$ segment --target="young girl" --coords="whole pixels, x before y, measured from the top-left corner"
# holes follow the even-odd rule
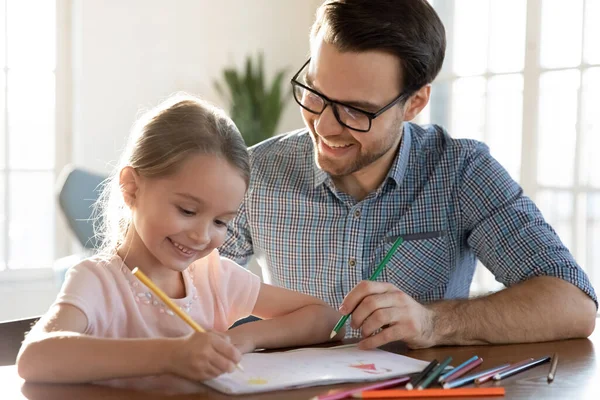
[[[256,349],[303,345],[326,341],[340,314],[317,298],[261,283],[258,277],[229,260],[220,257],[216,248],[223,243],[229,223],[242,201],[249,181],[249,161],[244,141],[232,121],[221,111],[198,99],[187,96],[172,99],[151,111],[137,124],[117,172],[106,186],[102,201],[105,224],[104,251],[72,268],[55,302],[27,337],[19,353],[17,363],[19,375],[28,381],[47,382],[76,382],[106,381],[119,386],[152,387],[152,380],[174,375],[196,381],[207,380],[234,369],[242,354]],[[204,333],[195,333],[130,272],[135,266],[139,268],[181,308],[208,331]],[[250,314],[264,319],[227,330],[235,321]],[[152,376],[152,378],[117,380],[114,379]]]

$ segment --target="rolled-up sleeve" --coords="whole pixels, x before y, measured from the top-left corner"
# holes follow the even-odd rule
[[[578,287],[598,304],[597,297],[588,277],[562,242],[554,230],[544,219],[542,214],[530,198],[524,195],[520,186],[512,179],[508,173],[490,154],[486,145],[479,144],[467,158],[461,178],[460,204],[462,221],[467,232],[467,242],[481,262],[492,272],[497,280],[505,285],[509,286],[535,276],[553,276],[564,280]]]
[[[247,219],[245,201],[239,208],[236,216],[228,226],[226,239],[223,244],[218,248],[221,255],[236,262],[238,265],[246,266],[250,258],[253,254],[253,250],[252,239]]]

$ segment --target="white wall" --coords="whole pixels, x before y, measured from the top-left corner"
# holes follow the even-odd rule
[[[65,124],[71,126],[71,151],[66,152],[65,161],[102,173],[110,173],[139,110],[153,106],[173,92],[184,91],[199,95],[221,106],[226,107],[213,88],[213,80],[221,77],[221,70],[227,66],[241,65],[246,55],[264,51],[268,79],[279,69],[288,67],[288,79],[302,65],[308,54],[308,32],[320,0],[92,0],[71,0],[72,104],[72,119]],[[0,321],[38,315],[46,311],[58,291],[50,273],[36,278],[0,281],[0,293],[4,306],[0,306]],[[291,98],[278,130],[283,131],[299,128],[302,124],[296,104]]]
[[[308,54],[308,32],[320,0],[218,0],[181,0],[175,1],[153,0],[75,0],[73,12],[74,24],[74,38],[73,47],[74,67],[73,102],[74,106],[72,155],[74,163],[101,172],[110,172],[110,163],[117,158],[130,128],[140,108],[153,106],[171,93],[181,90],[200,95],[217,104],[226,107],[213,88],[213,80],[221,77],[221,71],[225,66],[241,65],[245,56],[263,49],[268,77],[272,77],[275,70],[288,67],[288,79],[302,65]],[[291,98],[279,128],[283,131],[299,128],[302,124],[296,104]]]

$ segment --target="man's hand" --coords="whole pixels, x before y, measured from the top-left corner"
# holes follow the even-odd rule
[[[351,313],[351,327],[355,329],[362,329],[363,339],[359,342],[359,347],[365,349],[378,347],[393,341],[404,341],[410,348],[423,348],[435,346],[434,333],[434,312],[420,304],[393,285],[389,283],[369,281],[362,281],[347,294],[339,310],[343,314]]]

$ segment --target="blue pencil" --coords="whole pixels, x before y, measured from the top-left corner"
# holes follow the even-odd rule
[[[495,373],[511,365],[507,363],[502,365],[501,365],[473,374],[460,378],[450,382],[444,383],[443,386],[444,389],[450,389],[462,386],[468,384],[474,383],[475,380],[481,377],[486,375]]]
[[[462,376],[466,374],[470,371],[476,368],[483,363],[483,358],[479,358],[467,365],[461,369],[455,372],[446,378],[445,382],[449,382],[453,381]]]
[[[513,375],[528,369],[544,363],[550,361],[551,357],[549,356],[545,356],[520,366],[513,368],[500,372],[493,377],[494,380],[497,381]]]
[[[439,382],[441,382],[445,381],[447,377],[458,371],[470,363],[480,358],[476,355],[456,367],[445,373],[439,378]]]

